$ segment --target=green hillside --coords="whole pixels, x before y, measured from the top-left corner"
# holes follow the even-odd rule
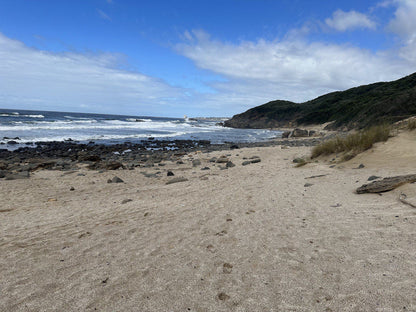
[[[241,114],[236,115],[231,119],[225,122],[225,126],[240,128],[256,128],[289,127],[313,124],[321,124],[332,121],[331,128],[338,128],[346,126],[348,128],[361,128],[386,122],[390,123],[416,115],[416,73],[400,79],[392,82],[381,82],[354,88],[344,91],[330,93],[304,103],[296,103],[277,100],[253,108]]]

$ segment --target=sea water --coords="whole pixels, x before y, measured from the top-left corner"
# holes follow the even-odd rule
[[[83,143],[94,141],[95,143],[112,144],[128,142],[136,143],[149,138],[164,140],[208,140],[215,144],[230,142],[240,143],[265,141],[281,136],[281,131],[258,129],[236,129],[223,127],[218,124],[228,118],[170,118],[139,116],[116,115],[39,111],[0,109],[0,143],[7,143],[12,140],[21,143],[73,140]]]

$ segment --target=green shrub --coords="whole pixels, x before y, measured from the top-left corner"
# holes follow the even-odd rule
[[[372,147],[374,143],[378,142],[387,141],[390,135],[391,129],[389,125],[378,125],[349,135],[344,138],[338,137],[331,139],[320,144],[313,148],[311,158],[317,157],[321,155],[327,155],[335,153],[342,153],[340,152],[350,153],[347,155],[355,155],[368,149]]]

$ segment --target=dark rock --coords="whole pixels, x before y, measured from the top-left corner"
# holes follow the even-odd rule
[[[356,169],[361,169],[365,167],[365,165],[364,164],[360,164]]]
[[[30,159],[29,161],[30,163],[28,169],[28,170],[33,171],[40,169],[50,169],[56,165],[56,161],[54,160],[35,159]]]
[[[71,186],[70,191],[74,191],[75,189],[76,188],[72,187]]]
[[[292,131],[290,136],[295,138],[300,137],[308,137],[309,135],[308,130],[306,130],[297,128]]]
[[[130,199],[125,199],[123,200],[122,200],[121,204],[125,204],[134,200]]]
[[[365,184],[360,187],[356,190],[357,194],[370,193],[379,193],[389,191],[407,183],[411,183],[416,182],[416,174],[412,174],[408,175],[399,176],[384,178],[383,180],[375,181],[369,184]]]
[[[177,164],[184,164],[184,162],[180,160],[175,163]]]
[[[86,155],[82,155],[78,156],[78,160],[81,161],[91,161],[96,162],[101,161],[101,157],[97,155],[87,154]]]
[[[313,185],[314,184],[309,183],[305,183],[304,186],[305,187],[309,187]]]
[[[291,131],[286,131],[282,133],[282,138],[289,138],[289,136],[291,133]]]
[[[20,138],[18,137],[11,138],[9,137],[3,137],[3,140],[20,140]]]
[[[19,144],[19,143],[13,140],[9,141],[8,140],[7,144],[12,145],[14,145]]]
[[[230,147],[230,149],[239,149],[239,146],[235,144],[232,144]]]
[[[229,168],[235,167],[235,164],[230,161],[229,160],[226,164],[226,167]]]
[[[245,166],[251,164],[251,161],[244,161],[242,164],[242,166]]]
[[[293,163],[303,163],[306,161],[302,158],[295,158],[294,160],[293,158]]]
[[[123,164],[119,162],[113,161],[115,162],[110,162],[102,164],[103,165],[103,169],[110,170],[116,170],[120,168],[124,168]]]
[[[107,183],[123,183],[124,181],[120,178],[116,176],[115,175],[112,179],[108,179]]]
[[[209,161],[210,162],[214,162],[214,164],[217,160],[217,158],[216,157],[212,157]]]
[[[178,178],[174,178],[166,182],[166,186],[167,185],[175,183],[188,181],[189,180],[183,177],[176,177]]]
[[[172,171],[168,171],[167,174],[167,176],[174,176],[174,173]]]
[[[371,175],[368,179],[368,181],[372,181],[380,178],[382,177],[372,175],[372,177]]]
[[[210,170],[210,168],[208,167],[205,167],[201,168],[201,170]]]
[[[256,158],[256,159],[251,160],[251,163],[257,163],[261,162],[261,159],[260,158]]]
[[[5,162],[0,162],[0,170],[6,170],[8,168],[8,164]]]

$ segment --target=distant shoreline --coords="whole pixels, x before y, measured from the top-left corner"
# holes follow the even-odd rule
[[[293,147],[306,146],[313,146],[321,142],[322,138],[292,139],[282,139],[281,138],[262,142],[246,143],[237,143],[229,142],[222,144],[212,144],[208,141],[198,140],[146,140],[139,144],[126,142],[121,144],[106,145],[98,143],[84,144],[71,141],[61,142],[39,142],[30,146],[15,144],[16,149],[12,150],[5,149],[0,144],[0,161],[7,170],[3,171],[3,176],[26,171],[28,178],[31,172],[40,169],[47,169],[67,171],[75,169],[85,165],[92,169],[112,169],[117,162],[116,168],[133,169],[137,167],[149,167],[157,166],[166,161],[178,162],[181,156],[187,153],[197,152],[206,153],[218,151],[229,151],[242,148],[249,148],[281,146]]]

